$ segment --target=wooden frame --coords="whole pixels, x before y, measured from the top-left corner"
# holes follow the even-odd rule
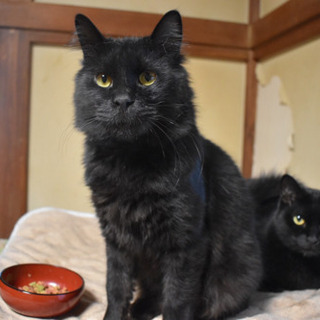
[[[27,203],[29,108],[31,49],[33,43],[57,45],[66,45],[71,38],[74,30],[73,21],[75,14],[81,12],[91,17],[103,32],[114,36],[145,35],[150,32],[161,15],[133,12],[37,3],[30,0],[0,0],[0,163],[0,237],[8,237],[17,219],[26,211]],[[265,60],[283,51],[320,36],[320,2],[316,0],[291,0],[261,19],[259,17],[259,0],[250,0],[249,24],[233,23],[191,18],[184,18],[185,39],[188,44],[185,49],[187,54],[194,56],[243,62],[247,63],[245,121],[242,172],[248,178],[251,174],[255,125],[255,117],[257,82],[255,76],[255,68],[257,61]]]

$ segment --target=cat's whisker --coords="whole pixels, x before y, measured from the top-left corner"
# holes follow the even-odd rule
[[[165,157],[166,159],[166,156],[162,142],[160,137],[159,137],[157,132],[151,127],[150,130],[153,134],[154,132],[154,135],[157,139],[161,148],[162,154],[164,159]]]
[[[70,122],[61,133],[59,140],[59,143],[58,150],[64,153],[65,150],[67,145],[71,138],[75,133],[76,131],[74,127],[74,123],[72,122]]]
[[[172,146],[173,148],[173,150],[176,156],[174,158],[175,161],[174,170],[176,173],[176,158],[178,158],[180,165],[180,160],[179,155],[176,148],[175,144],[172,140],[170,136],[167,134],[165,130],[161,128],[161,124],[155,121],[152,122],[152,123],[157,129],[161,131],[161,132],[167,139]]]
[[[80,126],[78,126],[78,129],[81,131],[85,131],[86,129],[86,128],[95,123],[99,123],[98,122],[95,116],[91,117],[89,117],[85,119],[86,120],[82,122]]]
[[[181,166],[182,168],[180,155],[179,153],[176,145],[174,142],[166,132],[161,127],[162,123],[158,123],[158,127],[165,135],[171,144],[173,148],[174,154],[175,155],[174,158],[175,161],[174,170],[175,173],[178,173],[178,177],[180,176]],[[165,127],[165,128],[170,130],[170,128]]]
[[[190,134],[190,136],[192,140],[194,146],[196,150],[199,157],[200,163],[201,163],[201,167],[200,174],[202,174],[203,170],[203,165],[204,163],[202,154],[196,141],[193,135],[194,134]]]
[[[177,125],[174,121],[164,116],[160,115],[156,115],[156,118],[160,120],[164,120],[166,122],[164,123],[169,123],[171,125]]]

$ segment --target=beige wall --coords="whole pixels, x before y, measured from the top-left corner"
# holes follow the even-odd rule
[[[73,107],[72,100],[74,76],[79,67],[81,52],[58,47],[33,46],[32,73],[30,145],[29,163],[28,210],[44,206],[52,206],[88,212],[93,211],[90,201],[90,194],[83,182],[83,169],[81,163],[83,149],[82,145],[83,139],[82,135],[73,129]],[[218,143],[240,164],[242,159],[245,71],[245,64],[192,58],[185,64],[190,72],[193,86],[195,90],[199,124],[201,132],[208,138]],[[246,22],[248,1],[242,0],[212,0],[204,1],[201,7],[198,2],[191,1],[160,1],[147,1],[86,1],[86,5],[102,6],[112,8],[116,6],[121,9],[157,12],[162,13],[174,7],[180,9],[183,14],[210,18],[214,19],[238,21]],[[56,1],[49,2],[84,5],[84,1]]]
[[[316,40],[300,47],[280,55],[274,58],[260,64],[258,70],[258,76],[261,86],[265,86],[271,81],[273,77],[277,77],[281,80],[281,85],[277,94],[282,103],[290,107],[292,113],[293,123],[293,147],[291,159],[287,166],[286,171],[293,174],[307,184],[313,187],[320,188],[320,173],[319,169],[320,157],[320,92],[319,88],[320,84],[320,40]],[[279,171],[278,167],[267,166],[269,170]],[[270,123],[265,122],[266,127],[275,125]],[[267,138],[262,142],[267,144]],[[275,152],[274,157],[280,156]],[[266,103],[263,107],[268,107]]]
[[[92,211],[89,199],[89,193],[83,182],[83,169],[81,164],[83,136],[73,128],[73,115],[72,94],[74,86],[73,79],[76,71],[80,65],[81,52],[63,48],[37,46],[33,47],[32,64],[31,111],[30,128],[29,167],[28,192],[28,210],[44,206],[52,206],[88,212]]]
[[[197,122],[202,134],[207,138],[223,147],[232,157],[239,166],[242,160],[242,150],[244,134],[244,115],[245,85],[246,67],[244,63],[228,62],[218,61],[207,59],[201,59],[191,58],[187,64],[187,68],[190,73],[192,85],[195,91],[195,101],[197,108]]]

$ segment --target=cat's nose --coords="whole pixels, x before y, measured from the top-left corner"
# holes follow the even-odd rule
[[[125,110],[134,103],[134,99],[132,99],[129,95],[125,94],[123,95],[119,95],[115,97],[113,101],[116,106],[121,108],[121,109]]]
[[[319,236],[311,235],[313,236],[309,236],[308,239],[309,243],[313,245],[316,244],[320,243],[319,242]]]

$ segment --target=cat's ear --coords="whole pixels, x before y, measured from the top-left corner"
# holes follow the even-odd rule
[[[85,56],[90,50],[91,47],[95,45],[103,42],[105,39],[96,26],[92,23],[90,19],[85,16],[81,14],[77,14],[75,18],[75,24],[77,35],[78,36],[81,47]]]
[[[291,205],[301,197],[303,193],[303,191],[298,182],[291,176],[287,174],[286,174],[282,177],[281,181],[280,186],[280,198],[283,203],[289,205]]]
[[[166,13],[159,22],[152,33],[151,38],[155,43],[159,45],[164,49],[166,53],[179,53],[181,48],[182,40],[182,20],[180,15],[178,11],[173,10]]]

